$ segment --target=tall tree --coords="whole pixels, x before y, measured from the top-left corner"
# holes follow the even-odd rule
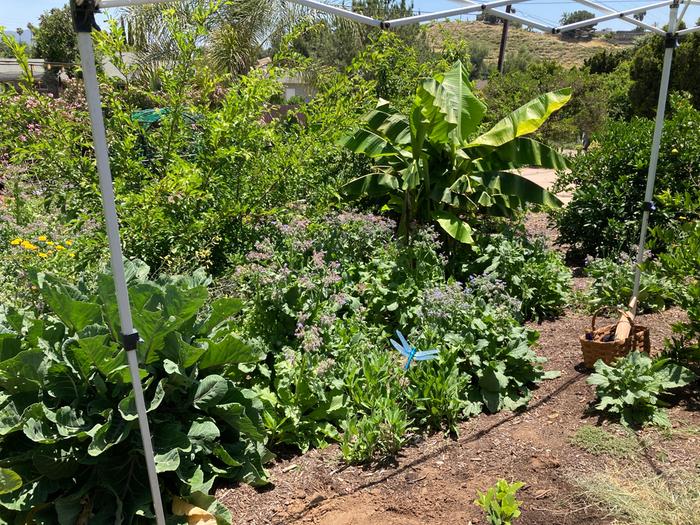
[[[75,63],[77,59],[77,39],[74,30],[69,6],[67,5],[62,8],[54,8],[41,15],[38,27],[29,24],[30,31],[34,34],[34,42],[33,53],[36,57],[41,58],[49,62],[70,63]]]

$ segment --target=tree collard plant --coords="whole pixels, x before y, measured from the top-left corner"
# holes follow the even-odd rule
[[[502,479],[484,493],[478,492],[478,498],[474,503],[483,509],[491,525],[512,525],[513,521],[521,515],[520,506],[523,502],[516,499],[516,492],[526,484],[522,482],[516,482],[510,483]]]
[[[618,415],[623,426],[636,426],[650,424],[666,427],[671,426],[668,416],[663,408],[664,402],[659,398],[669,390],[687,385],[696,379],[695,375],[685,367],[672,363],[668,358],[653,359],[645,354],[636,351],[620,359],[612,367],[600,360],[595,363],[595,373],[590,376],[587,382],[596,387],[596,394],[599,400],[596,409]]]
[[[400,114],[387,100],[380,99],[376,108],[366,116],[365,126],[340,140],[342,144],[353,152],[365,155],[376,160],[376,171],[348,183],[343,189],[350,195],[388,196],[388,206],[400,215],[399,232],[404,239],[409,238],[414,225],[434,221],[453,238],[465,243],[472,243],[472,227],[468,221],[478,212],[507,216],[527,203],[543,206],[558,207],[561,203],[555,196],[528,180],[507,170],[529,165],[560,169],[566,166],[564,158],[549,147],[524,136],[537,130],[552,113],[570,100],[570,89],[547,93],[529,102],[506,117],[485,133],[475,136],[488,108],[471,91],[468,71],[459,61],[450,71],[422,82],[418,89],[409,115]]]
[[[118,343],[119,324],[111,275],[100,275],[96,294],[89,294],[83,286],[72,286],[48,274],[38,274],[35,281],[52,313],[41,317],[10,309],[0,312],[0,443],[3,454],[0,463],[0,523],[152,523],[153,515],[132,387],[125,352]],[[267,478],[262,465],[268,457],[259,411],[262,407],[250,391],[240,386],[246,366],[253,366],[262,358],[236,335],[236,322],[232,318],[242,306],[237,299],[221,298],[205,309],[207,277],[201,271],[190,277],[163,278],[157,282],[145,280],[149,268],[142,264],[128,264],[129,286],[134,322],[143,340],[139,349],[140,373],[153,434],[156,466],[165,498],[178,498],[208,509],[222,523],[231,522],[227,511],[208,495],[216,478],[240,480],[253,484],[264,484]]]

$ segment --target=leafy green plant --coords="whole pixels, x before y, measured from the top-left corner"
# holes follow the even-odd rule
[[[632,295],[634,280],[634,257],[623,253],[616,258],[588,259],[585,269],[586,276],[594,278],[590,288],[586,293],[586,301],[591,310],[597,310],[603,307],[614,309],[624,307],[629,301]],[[642,267],[638,304],[638,311],[643,312],[653,312],[662,310],[674,304],[677,298],[680,284],[663,273],[657,260],[649,259]]]
[[[478,211],[507,215],[529,203],[544,206],[557,206],[561,204],[554,195],[526,179],[507,170],[526,165],[536,165],[553,168],[565,168],[566,162],[557,152],[536,141],[524,137],[542,125],[551,114],[566,104],[570,98],[570,89],[545,94],[519,108],[481,135],[475,136],[487,108],[473,93],[466,68],[458,61],[451,70],[419,85],[410,113],[403,115],[387,101],[380,99],[376,108],[365,117],[365,126],[342,139],[341,143],[350,150],[376,160],[375,171],[348,183],[343,190],[350,195],[368,195],[372,197],[388,197],[385,204],[400,216],[399,233],[405,240],[410,237],[416,225],[435,221],[447,234],[461,242],[472,243],[472,226],[469,222]],[[459,216],[469,215],[466,221]]]
[[[510,483],[505,480],[499,480],[495,485],[491,487],[484,493],[478,492],[478,498],[473,502],[483,509],[490,524],[493,525],[510,525],[521,515],[520,506],[523,502],[516,499],[517,491],[526,485],[522,482],[516,482]]]
[[[618,359],[612,367],[599,360],[595,365],[595,372],[587,380],[588,384],[595,386],[598,403],[594,406],[598,410],[619,417],[622,424],[626,426],[636,426],[650,424],[666,427],[671,425],[664,408],[665,402],[660,398],[670,390],[687,385],[696,379],[695,374],[682,366],[671,362],[666,358],[653,359],[640,352],[632,352],[628,356]]]
[[[153,518],[134,398],[125,353],[118,342],[119,321],[111,276],[105,273],[98,278],[97,293],[91,295],[83,285],[75,286],[41,272],[35,280],[50,311],[45,315],[34,315],[9,308],[0,313],[0,390],[2,394],[1,438],[3,479],[0,516],[12,522],[29,520],[47,523],[69,523],[82,520],[92,523],[149,523]],[[220,298],[206,308],[208,279],[202,271],[188,277],[164,277],[155,282],[146,280],[149,268],[140,263],[127,264],[134,323],[143,340],[139,348],[140,373],[153,435],[156,467],[166,501],[175,496],[194,502],[204,500],[217,479],[241,480],[258,486],[267,482],[263,464],[272,457],[264,448],[265,435],[260,415],[263,406],[250,389],[245,388],[246,371],[264,358],[237,335],[238,322],[232,318],[242,306],[238,299]],[[227,524],[232,518],[224,510],[217,517]]]
[[[477,256],[474,260],[463,265],[462,273],[468,275],[486,274],[505,283],[507,293],[521,302],[521,312],[524,319],[540,320],[554,317],[561,314],[567,302],[571,286],[571,273],[564,263],[560,255],[546,247],[544,239],[529,240],[526,236],[496,234],[479,236],[475,250]]]

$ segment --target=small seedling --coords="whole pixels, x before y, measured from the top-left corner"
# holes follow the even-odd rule
[[[473,502],[483,509],[486,515],[490,525],[512,525],[513,521],[521,515],[520,506],[523,503],[515,498],[517,491],[526,484],[522,482],[517,482],[509,483],[505,480],[499,480],[495,485],[491,487],[484,493],[478,492],[478,498]]]

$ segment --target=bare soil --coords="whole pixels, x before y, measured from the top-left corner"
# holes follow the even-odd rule
[[[609,425],[590,412],[589,405],[594,398],[593,388],[586,384],[587,372],[582,368],[578,336],[589,327],[590,316],[568,311],[562,318],[533,326],[541,332],[538,353],[548,358],[547,368],[562,371],[560,378],[543,383],[525,411],[481,416],[461,424],[459,438],[451,439],[438,434],[422,439],[404,450],[393,464],[369,468],[342,466],[336,446],[280,461],[271,468],[272,486],[260,492],[246,485],[220,490],[217,495],[232,511],[235,523],[252,525],[275,524],[374,525],[455,524],[484,523],[480,510],[472,504],[478,490],[484,490],[500,478],[523,481],[528,484],[519,494],[524,503],[520,525],[575,525],[612,523],[603,511],[581,500],[571,482],[572,477],[603,465],[606,460],[589,454],[570,443],[570,438],[582,424]],[[693,468],[698,447],[694,437],[669,438],[652,429],[637,432],[646,444],[645,462],[651,474],[683,466]],[[652,348],[660,349],[671,332],[670,326],[685,315],[679,309],[674,309],[656,314],[640,316],[640,323],[651,328]],[[690,396],[681,399],[670,411],[674,427],[700,426],[697,398]]]

